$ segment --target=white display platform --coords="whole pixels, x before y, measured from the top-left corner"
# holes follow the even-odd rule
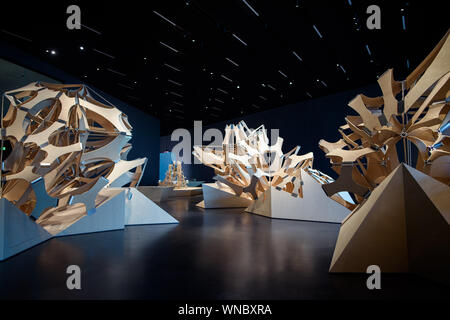
[[[321,184],[316,181],[307,173],[302,170],[303,186],[303,198],[293,196],[289,193],[272,187],[251,204],[245,211],[272,218],[314,221],[319,222],[341,223],[350,213],[350,210],[344,207],[328,197],[326,195],[322,189]]]
[[[159,224],[167,224],[178,223],[178,221],[152,201],[153,200],[148,199],[145,195],[135,188],[129,188],[126,193],[125,206],[125,225]]]
[[[139,186],[137,189],[146,196],[146,197],[155,202],[162,202],[168,200],[171,194],[174,187],[162,186]]]
[[[184,187],[182,188],[177,188],[173,189],[170,195],[172,197],[186,197],[198,195],[202,194],[202,187]]]
[[[2,198],[0,201],[0,261],[5,259],[47,240],[53,236],[48,232],[17,208],[10,202],[6,199]]]
[[[102,197],[107,198],[105,202],[100,204],[95,210],[95,212],[84,217],[56,235],[55,237],[98,232],[124,229],[125,221],[125,195],[126,189],[116,188],[108,188],[100,191],[96,199],[96,205]]]
[[[83,217],[59,233],[53,236],[31,218],[18,209],[10,202],[6,199],[0,199],[0,261],[4,260],[53,237],[57,237],[105,231],[120,230],[129,225],[166,224],[173,224],[178,223],[178,221],[135,188],[108,188],[100,191],[95,201],[98,207],[90,214]]]
[[[245,208],[251,205],[252,200],[247,198],[241,197],[235,195],[232,189],[223,184],[219,187],[217,183],[202,184],[203,194],[203,198],[205,199],[196,205],[199,207],[208,209],[213,208]]]

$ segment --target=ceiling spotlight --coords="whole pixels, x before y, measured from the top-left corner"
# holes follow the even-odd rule
[[[294,83],[291,81],[288,83],[291,85]]]
[[[195,41],[195,39],[192,39],[193,44]]]
[[[97,67],[96,70],[99,71],[101,69]]]
[[[147,60],[147,57],[144,57],[144,60]]]
[[[241,86],[237,85],[237,89],[241,88],[239,87]]]
[[[84,50],[84,47],[82,46],[80,46],[80,50]]]
[[[51,50],[50,52],[52,55],[56,55],[56,51],[55,50]]]

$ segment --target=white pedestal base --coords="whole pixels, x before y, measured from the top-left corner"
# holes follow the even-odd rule
[[[137,189],[146,196],[146,197],[155,202],[162,202],[167,200],[171,194],[173,189],[175,189],[173,187],[161,186],[139,186]]]
[[[202,185],[203,193],[204,200],[197,204],[199,207],[208,209],[211,208],[246,208],[251,204],[252,200],[243,197],[239,197],[235,195],[233,191],[228,187],[224,185],[220,187],[215,183],[211,183]]]
[[[276,218],[322,222],[341,223],[351,211],[333,200],[327,197],[321,187],[322,186],[304,171],[302,177],[304,182],[303,189],[303,198],[293,196],[289,193],[277,189],[273,187],[269,189],[249,206],[245,211],[272,218]]]

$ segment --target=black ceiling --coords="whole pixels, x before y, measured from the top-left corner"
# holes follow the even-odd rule
[[[388,68],[393,67],[397,79],[402,79],[427,55],[449,28],[445,7],[434,1],[358,1],[354,0],[316,1],[311,0],[269,1],[264,0],[126,1],[74,1],[36,2],[11,1],[2,4],[1,39],[34,55],[82,79],[87,83],[121,99],[161,119],[161,135],[179,127],[192,127],[194,120],[203,120],[205,124],[214,122],[370,84]],[[82,30],[67,30],[66,25],[66,7],[71,4],[78,4],[81,9]],[[381,7],[381,30],[368,30],[366,26],[366,9],[372,3]],[[257,16],[247,4],[257,11]]]

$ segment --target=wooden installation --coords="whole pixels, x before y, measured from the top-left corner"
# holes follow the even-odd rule
[[[2,147],[1,153],[3,169],[0,188],[0,196],[3,208],[14,206],[16,209],[9,213],[0,212],[5,219],[20,212],[24,217],[18,218],[23,229],[38,230],[31,232],[39,235],[36,239],[44,240],[50,236],[110,230],[124,227],[123,213],[125,208],[118,199],[124,189],[115,190],[112,188],[126,186],[132,189],[138,185],[146,164],[146,158],[127,161],[127,155],[131,148],[130,140],[132,127],[128,122],[126,114],[107,102],[103,103],[95,100],[89,89],[83,85],[64,85],[36,82],[20,88],[6,92],[3,96],[2,106],[8,108],[5,115],[2,110],[1,132],[2,144],[7,140],[12,147],[12,151],[4,156]],[[10,227],[15,230],[22,227],[16,225],[9,220],[3,221],[2,228]],[[17,253],[13,247],[9,247],[11,254]],[[20,233],[25,239],[33,236]],[[102,207],[102,213],[96,212]],[[104,208],[112,206],[109,211]]]
[[[346,117],[347,124],[338,129],[343,138],[334,143],[321,140],[319,144],[330,160],[333,168],[341,176],[333,183],[322,186],[329,197],[340,191],[350,191],[356,204],[344,203],[348,208],[353,208],[353,212],[342,224],[329,272],[365,272],[368,266],[374,264],[380,266],[382,272],[411,272],[449,282],[448,271],[450,267],[450,122],[449,112],[450,80],[450,41],[449,31],[419,66],[403,81],[394,81],[392,68],[385,72],[378,81],[383,93],[382,97],[370,98],[360,94],[348,104],[360,115]]]
[[[270,147],[265,127],[261,126],[255,130],[250,130],[242,120],[238,125],[227,125],[225,129],[225,138],[221,147],[212,147],[194,146],[193,155],[204,164],[214,169],[216,185],[204,185],[204,201],[198,205],[205,208],[230,207],[248,207],[247,211],[275,218],[282,218],[334,222],[340,222],[349,213],[348,209],[342,208],[326,197],[321,188],[308,187],[304,185],[306,175],[310,183],[319,186],[323,183],[329,183],[333,179],[312,168],[313,154],[297,155],[300,147],[295,148],[285,154],[282,151],[283,139],[279,137],[274,145]],[[317,201],[320,209],[314,213],[304,204]],[[289,204],[287,205],[276,205],[279,192]],[[339,194],[333,198],[339,202],[344,203],[344,198]]]
[[[168,165],[168,169],[166,172],[165,179],[159,183],[160,186],[164,186],[178,188],[182,188],[187,187],[187,183],[185,177],[183,173],[182,166],[180,161],[173,161],[173,163]]]
[[[168,169],[166,173],[165,179],[161,182],[159,184],[160,187],[172,187],[170,195],[172,197],[187,197],[199,195],[203,192],[201,187],[192,187],[188,186],[187,182],[183,173],[181,161],[173,161],[173,163],[169,165]]]

